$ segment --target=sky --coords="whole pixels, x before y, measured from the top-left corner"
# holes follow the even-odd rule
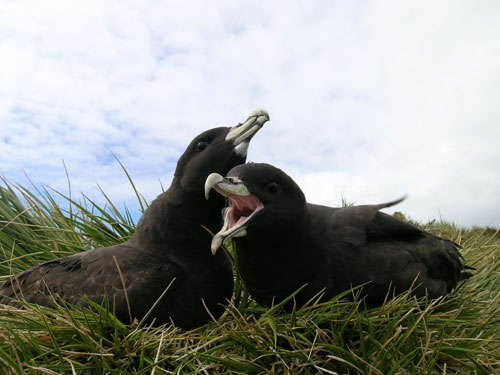
[[[117,205],[123,204],[138,213],[135,195],[112,153],[118,157],[147,201],[153,200],[171,181],[176,162],[192,138],[208,128],[234,125],[245,120],[249,113],[261,107],[269,112],[271,119],[250,143],[248,161],[271,163],[287,172],[302,188],[309,202],[337,206],[344,200],[357,204],[381,203],[408,195],[405,201],[387,212],[400,211],[417,221],[443,220],[464,226],[500,226],[500,1],[326,1],[145,1],[1,0],[0,5],[0,174],[10,181],[25,185],[28,178],[64,193],[68,191],[67,170],[73,195],[80,192],[99,201],[99,185]]]

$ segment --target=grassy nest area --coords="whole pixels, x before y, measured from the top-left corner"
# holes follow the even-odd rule
[[[27,304],[22,309],[0,304],[0,374],[212,374],[216,373],[257,374],[500,374],[500,234],[492,228],[461,228],[447,223],[432,222],[418,226],[439,236],[452,240],[461,245],[466,264],[475,268],[472,277],[458,286],[445,300],[416,300],[408,294],[399,295],[377,308],[366,308],[361,300],[349,301],[342,294],[325,303],[314,303],[286,314],[279,305],[269,308],[259,306],[248,295],[236,272],[233,298],[222,317],[199,328],[187,331],[172,326],[152,327],[138,323],[126,324],[116,320],[106,308],[96,305],[91,309],[75,308],[60,301],[50,308]],[[98,247],[109,246],[126,241],[136,226],[127,209],[118,210],[103,192],[104,204],[98,204],[83,196],[77,199],[55,192],[34,187],[28,188],[3,180],[0,184],[0,281],[41,262]],[[144,200],[137,194],[139,202],[144,208]]]

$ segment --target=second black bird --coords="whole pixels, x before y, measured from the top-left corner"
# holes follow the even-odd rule
[[[334,208],[306,203],[304,195],[295,182],[281,170],[267,164],[248,164],[234,167],[225,178],[216,173],[210,175],[206,183],[206,195],[213,188],[227,198],[227,206],[223,213],[224,225],[211,241],[213,254],[227,238],[234,238],[237,251],[239,270],[251,295],[261,304],[270,305],[281,301],[305,285],[295,299],[299,307],[321,293],[323,299],[329,299],[342,292],[363,284],[362,293],[369,305],[381,304],[389,293],[399,293],[413,288],[413,293],[420,297],[427,295],[431,298],[437,298],[450,292],[467,273],[463,272],[462,259],[456,243],[433,235],[414,226],[383,213],[378,210],[397,204],[400,200],[382,204]]]

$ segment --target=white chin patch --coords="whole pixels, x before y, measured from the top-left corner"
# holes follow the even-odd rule
[[[239,144],[234,149],[236,154],[241,157],[246,157],[249,145],[249,142],[243,142]]]

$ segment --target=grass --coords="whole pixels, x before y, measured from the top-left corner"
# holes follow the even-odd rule
[[[340,295],[327,303],[313,304],[287,314],[282,312],[279,305],[272,308],[261,307],[250,299],[237,274],[233,299],[222,318],[193,330],[187,331],[170,326],[157,327],[126,325],[116,320],[106,307],[96,306],[91,311],[70,306],[60,301],[51,309],[26,304],[24,310],[0,305],[0,374],[210,374],[214,373],[259,374],[500,374],[500,233],[490,228],[463,229],[446,223],[431,222],[421,226],[427,230],[461,244],[467,264],[476,268],[474,276],[443,301],[417,301],[407,294],[401,295],[378,308],[366,309],[361,301],[348,302]],[[105,204],[99,205],[84,196],[78,200],[50,190],[24,187],[4,180],[0,185],[0,280],[41,262],[85,250],[123,242],[133,233],[134,223],[128,210],[123,215],[103,192]],[[145,207],[144,201],[129,179],[140,204]]]

